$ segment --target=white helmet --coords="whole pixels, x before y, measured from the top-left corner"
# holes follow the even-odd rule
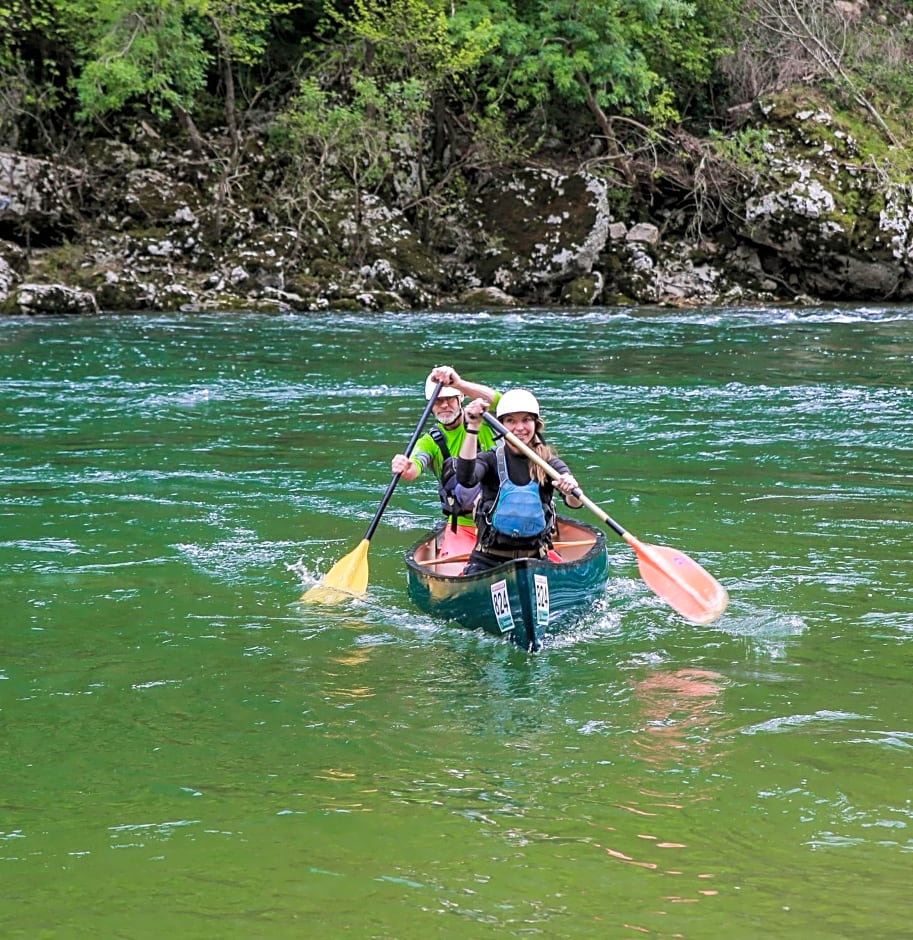
[[[455,397],[456,396],[463,397],[463,393],[452,386],[442,386],[437,398]],[[433,393],[438,383],[432,377],[430,373],[425,384],[425,396],[426,400],[430,400]]]
[[[503,394],[497,404],[496,417],[500,419],[503,415],[520,412],[529,413],[539,417],[540,412],[538,400],[528,391],[523,389],[512,389]]]

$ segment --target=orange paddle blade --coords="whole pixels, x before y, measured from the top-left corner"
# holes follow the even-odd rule
[[[338,604],[355,596],[361,596],[366,593],[369,575],[367,557],[370,542],[365,538],[355,549],[335,564],[319,583],[304,593],[301,600],[306,603]]]
[[[628,532],[623,536],[637,553],[641,576],[653,591],[688,620],[697,624],[709,624],[719,618],[726,609],[729,599],[727,591],[715,578],[686,554],[668,547],[643,544]]]

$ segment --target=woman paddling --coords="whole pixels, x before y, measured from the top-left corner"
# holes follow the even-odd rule
[[[512,389],[502,396],[496,405],[496,416],[519,441],[534,451],[562,475],[555,481],[509,442],[502,442],[494,450],[478,453],[477,436],[489,403],[483,398],[476,398],[465,409],[466,436],[460,450],[457,465],[457,480],[463,488],[481,484],[481,491],[476,507],[477,541],[463,574],[471,574],[493,568],[511,558],[548,556],[555,524],[554,490],[559,490],[570,508],[580,507],[583,502],[572,493],[579,486],[566,465],[545,442],[542,436],[543,425],[537,400],[530,392],[522,389]]]

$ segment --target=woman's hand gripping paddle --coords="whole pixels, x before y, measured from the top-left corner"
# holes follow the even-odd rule
[[[682,552],[668,547],[645,544],[628,532],[578,489],[574,493],[591,511],[629,544],[637,555],[640,574],[649,587],[687,620],[699,624],[708,624],[719,618],[727,607],[729,598],[725,588],[702,567]],[[482,418],[519,451],[541,467],[553,479],[561,475],[534,451],[525,445],[491,414],[485,412]]]
[[[363,596],[367,589],[369,571],[367,558],[370,542],[402,473],[396,473],[391,480],[374,517],[361,543],[351,552],[334,565],[319,583],[304,593],[301,600],[306,603],[336,604],[356,596]],[[405,452],[406,457],[410,456],[422,432],[443,384],[438,382],[429,399]]]

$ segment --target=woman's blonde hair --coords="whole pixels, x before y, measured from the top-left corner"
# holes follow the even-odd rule
[[[542,436],[542,432],[545,424],[541,417],[536,416],[535,421],[535,432],[531,449],[542,459],[547,462],[552,457],[557,455],[551,446],[547,444]],[[547,475],[544,469],[537,463],[530,459],[530,477],[541,485],[546,481]]]

